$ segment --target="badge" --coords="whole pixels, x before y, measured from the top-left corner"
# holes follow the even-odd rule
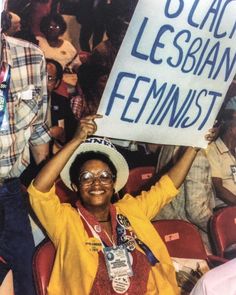
[[[100,233],[101,231],[101,226],[100,225],[96,225],[95,224],[94,229],[97,233]]]
[[[115,292],[119,294],[123,294],[124,293],[129,289],[130,285],[130,280],[128,276],[124,276],[120,277],[115,277],[112,281],[112,287]]]
[[[85,243],[85,246],[86,244],[88,250],[91,252],[100,252],[98,251],[102,250],[102,244],[100,240],[96,238],[92,237],[88,239]]]
[[[117,277],[129,276],[133,276],[133,271],[131,266],[130,259],[128,252],[125,246],[123,245],[119,245],[121,246],[113,247],[106,247],[104,248],[104,252],[105,260],[110,280],[112,280]]]
[[[129,220],[124,215],[120,214],[118,214],[117,217],[117,222],[122,226],[127,229],[131,226]]]
[[[124,237],[124,243],[125,247],[129,250],[127,251],[131,251],[131,252],[135,250],[135,246],[136,244],[135,239],[131,236],[127,235],[125,236]]]
[[[232,165],[230,166],[231,170],[234,183],[236,183],[236,165]]]
[[[123,236],[126,232],[125,228],[119,225],[118,227],[117,225],[117,232],[118,236]]]

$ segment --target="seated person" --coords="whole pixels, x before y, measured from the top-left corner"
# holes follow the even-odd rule
[[[67,26],[61,14],[55,13],[43,17],[40,24],[40,29],[44,36],[37,36],[37,40],[39,41],[39,46],[43,51],[46,58],[54,59],[59,62],[62,66],[63,70],[70,65],[74,69],[80,66],[81,62],[78,54],[76,48],[72,44],[72,43],[66,40],[62,39],[61,35],[62,36],[66,30]]]
[[[78,70],[78,88],[77,88],[80,92],[73,94],[71,100],[72,110],[77,119],[90,115],[96,114],[102,95],[104,89],[109,75],[109,70],[105,66],[89,63],[83,63]]]
[[[215,201],[211,175],[211,169],[205,152],[202,148],[198,153],[182,185],[179,190],[180,190],[179,194],[156,215],[155,220],[160,219],[182,219],[191,222],[198,228],[204,243],[206,249],[208,253],[211,252],[211,248],[207,232],[208,222],[213,213],[213,209],[215,206]],[[156,170],[159,175],[163,175],[169,168],[173,166],[182,155],[185,148],[184,147],[170,146],[162,146],[159,152]]]
[[[48,78],[48,82],[47,86],[49,98],[49,106],[48,110],[49,110],[47,118],[48,124],[50,128],[50,133],[53,139],[55,144],[59,147],[63,145],[72,138],[76,129],[77,124],[77,120],[75,118],[71,108],[69,99],[56,93],[55,91],[60,84],[63,75],[63,71],[62,67],[59,62],[52,59],[46,59]]]
[[[145,191],[135,198],[128,194],[121,200],[112,205],[111,200],[112,196],[124,186],[127,180],[129,171],[127,163],[123,157],[107,139],[90,137],[97,129],[94,121],[102,116],[94,115],[82,119],[73,139],[68,143],[44,166],[28,189],[32,207],[53,243],[56,249],[55,261],[49,285],[47,289],[48,295],[54,294],[61,295],[68,294],[72,295],[85,294],[145,294],[174,295],[179,294],[174,269],[166,248],[160,237],[150,221],[166,203],[170,201],[178,192],[177,188],[181,185],[197,153],[196,149],[188,147],[182,158],[149,191]],[[61,204],[55,192],[54,184],[60,173],[63,181],[69,188],[77,193],[78,199],[75,209],[67,204]]]
[[[190,294],[191,295],[224,295],[222,294],[229,295],[235,295],[236,293],[236,259],[234,259],[221,265],[209,271],[199,280]]]
[[[221,123],[220,127],[219,136],[216,140],[209,145],[207,153],[208,160],[209,160],[212,172],[212,179],[216,194],[216,207],[220,207],[230,205],[236,205],[236,162],[235,160],[236,154],[235,150],[236,146],[236,97],[232,97],[227,103],[224,110],[221,115]]]

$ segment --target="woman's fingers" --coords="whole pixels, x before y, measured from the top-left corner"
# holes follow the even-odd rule
[[[96,114],[97,115],[92,115],[85,117],[80,120],[80,124],[78,132],[79,133],[79,137],[84,139],[82,140],[85,140],[89,134],[90,135],[91,135],[95,133],[97,129],[97,124],[95,123],[95,119],[100,118],[102,118],[102,115]]]

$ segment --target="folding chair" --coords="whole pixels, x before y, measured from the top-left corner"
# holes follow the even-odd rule
[[[213,249],[215,249],[217,255],[221,257],[228,258],[226,259],[236,258],[236,206],[231,207],[226,207],[219,210],[214,213],[210,220],[209,227],[210,235]]]
[[[54,262],[55,256],[55,249],[51,241],[47,239],[45,239],[40,243],[36,249],[33,259],[33,273],[37,295],[46,295],[47,293],[47,286],[48,286]]]
[[[128,180],[125,186],[122,190],[122,194],[128,193],[134,196],[140,193],[143,189],[147,189],[146,185],[147,186],[150,183],[151,186],[151,182],[152,178],[155,174],[155,167],[153,166],[145,166],[141,167],[138,167],[131,169],[130,168]]]

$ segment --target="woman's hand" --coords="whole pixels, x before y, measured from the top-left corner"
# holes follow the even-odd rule
[[[207,135],[206,133],[205,138],[210,144],[211,142],[216,140],[219,134],[219,127],[214,127],[210,129],[209,128]]]
[[[95,115],[91,115],[81,119],[77,129],[74,136],[75,139],[80,139],[78,140],[83,141],[87,139],[87,137],[95,133],[97,129],[97,126],[95,122],[95,119],[100,118],[102,118],[102,115],[97,114]]]
[[[57,154],[52,157],[40,171],[36,177],[34,181],[34,186],[39,190],[43,192],[49,191],[55,181],[58,177],[63,168],[73,153],[84,140],[86,140],[87,136],[92,135],[97,130],[97,126],[95,122],[95,119],[103,117],[100,115],[91,115],[81,119],[80,124],[75,134],[74,138],[65,145],[63,147]]]

